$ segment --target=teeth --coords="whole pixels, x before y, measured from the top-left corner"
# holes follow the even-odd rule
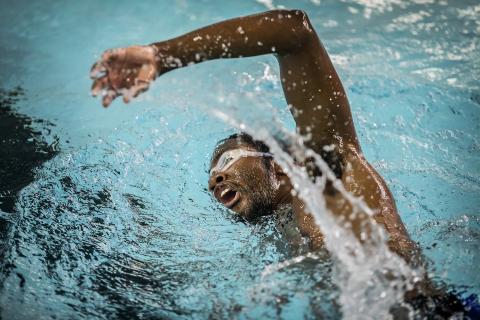
[[[221,194],[221,197],[223,197],[226,193],[230,191],[230,190],[228,187],[227,189],[223,190]]]

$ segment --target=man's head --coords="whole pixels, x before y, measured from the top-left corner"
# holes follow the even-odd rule
[[[274,162],[267,145],[260,141],[254,139],[246,133],[240,133],[231,136],[219,142],[213,153],[210,165],[209,189],[219,202],[247,219],[251,219],[272,213],[278,206],[287,200],[291,187],[288,179],[279,166]]]

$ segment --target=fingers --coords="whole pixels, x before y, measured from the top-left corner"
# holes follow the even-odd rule
[[[150,84],[146,83],[145,84],[136,86],[132,91],[132,97],[136,98],[138,95],[148,90]]]
[[[129,89],[125,90],[117,91],[110,89],[103,95],[102,104],[104,107],[108,107],[112,103],[114,99],[121,95],[123,96],[123,101],[128,104],[132,99],[137,97],[140,94],[148,90],[149,86],[149,82],[143,81],[135,81],[136,84]],[[108,86],[106,77],[96,80],[94,84],[94,88],[92,88],[92,94],[95,96],[99,94],[100,92],[105,90]]]
[[[105,108],[109,106],[115,98],[119,95],[116,91],[112,90],[108,90],[105,95],[104,95],[102,100],[102,104]]]
[[[108,66],[115,62],[123,61],[126,56],[126,48],[118,48],[116,49],[110,49],[105,51],[102,55],[100,60],[95,63],[92,67],[90,71],[90,77],[93,79],[99,78],[103,76],[107,73]]]
[[[98,61],[91,67],[90,74],[90,78],[93,79],[99,78],[105,75],[107,71],[107,69],[103,63],[102,61]]]
[[[108,107],[113,101],[117,97],[121,95],[123,96],[123,101],[128,104],[132,99],[136,97],[141,93],[147,91],[150,83],[146,81],[135,79],[134,85],[127,89],[116,90],[110,86],[108,77],[104,76],[95,80],[92,86],[91,92],[93,96],[96,96],[103,92],[103,96],[102,103],[104,107]]]
[[[123,100],[125,103],[129,103],[132,99],[137,97],[140,93],[147,91],[149,87],[149,82],[143,82],[136,80],[134,86],[133,86],[129,89],[122,92]]]
[[[144,64],[140,69],[136,78],[135,79],[134,84],[127,92],[123,94],[123,101],[128,104],[132,98],[136,98],[140,94],[148,90],[151,81],[155,80],[156,72],[154,65]]]
[[[103,77],[95,79],[93,83],[91,88],[91,92],[92,96],[96,97],[102,90],[106,90],[108,87],[108,78],[105,76],[103,76]]]
[[[131,97],[129,93],[124,93],[123,96],[123,102],[127,104],[130,102],[132,97]]]

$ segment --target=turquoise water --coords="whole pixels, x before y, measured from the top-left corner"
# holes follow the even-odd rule
[[[226,110],[236,120],[254,125],[274,113],[290,131],[293,127],[278,81],[278,68],[273,57],[209,62],[163,75],[144,96],[127,106],[118,101],[105,111],[89,94],[88,69],[105,48],[148,43],[172,37],[201,26],[236,16],[263,11],[269,6],[255,1],[178,1],[142,1],[139,5],[128,1],[59,3],[54,1],[2,3],[0,18],[0,87],[7,90],[20,85],[26,93],[13,107],[16,112],[48,121],[53,125],[32,124],[59,153],[36,170],[36,178],[19,193],[14,213],[1,212],[11,226],[4,238],[7,249],[1,277],[0,314],[4,319],[56,318],[274,318],[291,319],[323,317],[336,318],[340,312],[331,261],[309,258],[269,273],[278,263],[309,252],[297,233],[284,231],[273,218],[254,225],[244,224],[212,199],[206,190],[208,158],[216,142],[234,131],[231,127],[214,116],[212,110]],[[273,5],[306,10],[337,67],[350,99],[356,126],[365,155],[387,180],[410,235],[422,246],[436,278],[458,291],[480,294],[480,278],[478,274],[480,239],[480,88],[478,78],[480,71],[480,7],[477,1],[319,1],[273,1]]]

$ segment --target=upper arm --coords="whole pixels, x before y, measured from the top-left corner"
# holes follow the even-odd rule
[[[318,153],[323,154],[325,146],[333,144],[337,147],[335,151],[341,154],[342,163],[345,168],[342,173],[341,178],[346,190],[356,196],[363,198],[367,205],[376,212],[374,217],[377,222],[385,227],[389,235],[389,244],[392,249],[400,253],[412,251],[416,247],[410,239],[397,211],[393,197],[385,182],[375,169],[368,163],[361,152],[354,126],[349,104],[345,91],[338,75],[325,49],[305,15],[303,24],[305,36],[302,43],[298,48],[287,53],[277,55],[280,66],[281,79],[286,99],[290,107],[299,133],[310,138],[305,144]],[[348,206],[342,206],[346,201],[337,201],[343,197],[338,192],[333,195],[326,195],[327,205],[334,214],[349,214],[351,211]],[[306,232],[314,234],[310,225],[314,222],[308,220],[310,215],[302,210],[295,210],[299,213],[299,227]],[[355,229],[360,233],[362,218]]]
[[[282,84],[286,99],[296,123],[298,132],[303,135],[311,138],[306,144],[319,153],[324,145],[336,144],[342,153],[342,146],[348,144],[359,148],[346,93],[329,57],[305,14],[299,11],[303,15],[302,22],[299,28],[303,28],[302,44],[293,51],[277,55],[280,66]]]

